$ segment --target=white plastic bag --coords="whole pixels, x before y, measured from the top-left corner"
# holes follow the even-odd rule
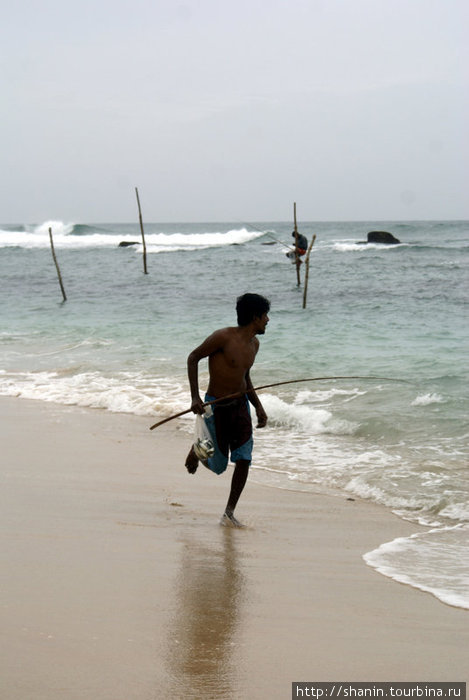
[[[193,448],[196,455],[202,462],[213,456],[215,452],[215,448],[213,442],[212,437],[206,423],[204,416],[198,414],[196,418]]]

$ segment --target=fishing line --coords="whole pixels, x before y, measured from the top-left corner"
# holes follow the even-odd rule
[[[286,247],[291,250],[295,249],[291,246],[283,242],[276,238],[269,232],[263,231],[257,227],[253,225],[248,222],[239,221],[239,223],[243,224],[244,226],[248,226],[261,233],[268,236],[274,240],[276,242]]]

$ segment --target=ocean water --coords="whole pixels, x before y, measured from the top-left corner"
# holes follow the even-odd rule
[[[341,493],[378,502],[403,518],[428,527],[423,533],[384,544],[363,556],[367,563],[385,575],[431,593],[447,604],[469,609],[469,579],[468,372],[469,222],[301,222],[299,228],[310,240],[314,232],[317,238],[311,254],[307,306],[303,309],[304,264],[298,288],[295,268],[284,254],[291,243],[291,223],[271,222],[240,223],[145,224],[148,274],[144,275],[139,224],[79,224],[51,221],[40,225],[0,224],[0,255],[2,324],[0,330],[0,394],[148,416],[148,425],[190,406],[185,358],[215,328],[236,324],[235,299],[245,291],[257,292],[271,299],[270,321],[251,375],[255,386],[294,379],[351,375],[364,378],[310,381],[263,390],[260,394],[269,417],[269,427],[255,432],[255,451],[251,479],[280,488]],[[391,246],[364,244],[370,230],[388,230],[402,242]],[[64,304],[50,250],[48,228],[52,230],[67,299]],[[193,413],[174,421],[190,443],[194,425]],[[206,366],[201,368],[201,390],[205,389]],[[137,245],[119,247],[121,241],[137,241]]]

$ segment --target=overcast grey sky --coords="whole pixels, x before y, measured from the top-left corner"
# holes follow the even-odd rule
[[[299,220],[469,219],[469,49],[469,2],[462,0],[17,0],[3,4],[0,32],[1,148],[0,221],[39,223],[49,219],[78,222],[125,222],[137,219],[134,187],[138,185],[145,221],[289,220],[296,200]]]

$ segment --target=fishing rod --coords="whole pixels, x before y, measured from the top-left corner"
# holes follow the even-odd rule
[[[290,250],[294,250],[295,249],[291,246],[276,238],[269,232],[263,231],[257,227],[247,222],[239,221],[239,223],[244,224],[242,225],[248,226],[261,233],[268,236],[274,240],[276,242],[290,249]]]
[[[367,379],[389,381],[409,383],[405,380],[387,377],[371,376],[328,376],[324,377],[313,377],[282,381],[255,387],[253,387],[250,391],[257,391],[268,388],[289,384],[312,381],[336,380],[349,379]],[[225,400],[237,398],[250,393],[249,391],[244,391],[228,395],[203,403],[203,406],[209,406]],[[172,420],[191,412],[192,407],[166,418],[154,424],[149,428],[152,430]]]

